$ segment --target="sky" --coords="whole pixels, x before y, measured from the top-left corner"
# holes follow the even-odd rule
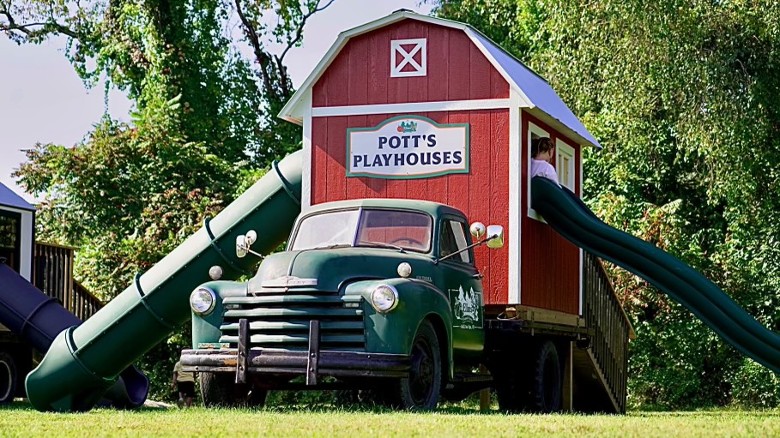
[[[129,122],[131,103],[120,91],[112,90],[106,100],[102,83],[90,90],[85,87],[64,55],[65,39],[61,38],[38,45],[17,45],[0,33],[0,182],[30,202],[35,202],[34,198],[17,185],[11,175],[25,160],[24,150],[32,147],[38,142],[71,146],[77,144],[92,128],[106,109],[115,118]],[[329,8],[311,17],[304,30],[303,46],[290,50],[285,59],[295,86],[300,86],[341,32],[387,15],[400,8],[409,9],[427,15],[432,7],[428,4],[418,5],[421,0],[336,0]]]

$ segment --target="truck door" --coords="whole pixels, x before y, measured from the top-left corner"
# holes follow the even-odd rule
[[[443,279],[450,301],[453,317],[453,352],[457,355],[470,355],[481,352],[484,342],[483,319],[483,288],[477,270],[474,264],[473,251],[468,249],[440,262],[443,275]],[[445,216],[440,222],[439,251],[440,258],[464,249],[470,244],[470,238],[466,223],[462,218]]]

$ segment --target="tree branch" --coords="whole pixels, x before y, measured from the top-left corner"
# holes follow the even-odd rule
[[[0,31],[8,33],[16,31],[24,33],[26,36],[30,36],[34,33],[40,30],[52,30],[57,33],[63,34],[75,39],[80,39],[77,33],[71,29],[55,21],[45,22],[37,22],[21,24],[17,24],[13,17],[7,9],[4,9],[0,11],[0,15],[6,16],[7,25],[0,24]],[[34,29],[38,27],[41,29]]]
[[[241,0],[235,0],[234,2],[236,7],[237,13],[244,27],[245,33],[253,49],[256,58],[260,66],[261,75],[266,92],[273,93],[273,89],[270,74],[267,70],[270,59],[268,54],[263,49],[258,35],[254,27],[245,14],[241,5]]]
[[[314,14],[318,12],[322,11],[328,8],[335,0],[329,0],[324,6],[320,7],[316,7],[303,16],[301,22],[296,31],[295,39],[290,40],[287,46],[280,56],[277,57],[280,64],[283,59],[288,51],[296,44],[300,41],[303,35],[303,30],[307,20]],[[319,6],[319,0],[318,3]]]

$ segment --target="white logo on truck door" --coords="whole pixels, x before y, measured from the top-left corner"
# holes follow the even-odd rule
[[[462,328],[476,328],[480,326],[480,320],[479,315],[482,305],[482,292],[473,290],[473,286],[467,293],[461,285],[458,290],[458,295],[453,304],[453,312],[456,320],[454,326]]]

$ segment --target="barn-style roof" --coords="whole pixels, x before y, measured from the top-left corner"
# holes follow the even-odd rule
[[[340,33],[336,41],[279,114],[281,118],[300,125],[305,111],[303,101],[305,96],[351,38],[361,35],[406,19],[410,19],[461,30],[466,34],[510,85],[522,97],[523,105],[544,121],[549,123],[581,144],[601,147],[597,141],[588,131],[545,80],[480,32],[467,24],[423,15],[402,9],[382,18]]]
[[[9,207],[22,210],[35,211],[35,207],[30,204],[3,184],[0,182],[0,211],[5,207]]]

